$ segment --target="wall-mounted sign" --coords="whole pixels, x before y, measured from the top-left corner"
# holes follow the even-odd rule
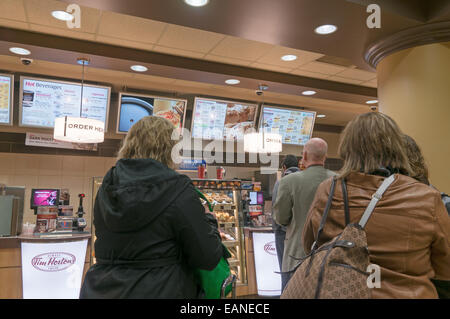
[[[13,94],[14,80],[13,75],[0,74],[0,124],[4,124],[11,125],[12,123],[12,114]]]
[[[21,242],[22,265],[23,299],[78,299],[80,291],[82,278],[86,255],[87,239],[84,240],[68,242],[54,243],[35,243]]]
[[[68,82],[46,79],[42,79],[27,77],[21,77],[20,104],[20,117],[19,126],[53,128],[55,123],[55,119],[66,116],[76,117],[80,117],[81,84],[74,82]],[[83,103],[81,117],[94,119],[107,124],[108,111],[110,95],[110,87],[96,86],[85,84],[83,87]]]
[[[57,148],[72,149],[76,150],[97,151],[97,144],[89,143],[75,143],[59,141],[54,140],[53,135],[49,134],[37,133],[31,133],[27,132],[26,135],[25,145],[30,146],[46,147]]]
[[[274,233],[265,233],[253,232],[253,242],[256,276],[258,295],[263,296],[277,296],[281,295],[281,275],[275,272],[280,272],[275,243],[275,237]]]
[[[179,169],[182,170],[189,170],[196,171],[200,165],[206,165],[206,161],[201,159],[182,159],[182,161],[179,166]]]

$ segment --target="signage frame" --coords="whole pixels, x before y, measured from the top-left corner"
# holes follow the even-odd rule
[[[10,91],[9,110],[10,114],[9,115],[9,122],[7,123],[1,123],[0,121],[0,125],[9,126],[13,126],[13,122],[14,102],[14,74],[2,73],[0,73],[0,76],[9,77],[10,79]]]
[[[55,127],[42,126],[36,125],[22,124],[23,96],[23,84],[24,79],[34,80],[39,81],[44,81],[57,83],[66,84],[76,85],[81,87],[81,83],[73,81],[56,80],[48,78],[44,78],[31,76],[20,75],[20,86],[19,93],[20,91],[19,100],[19,124],[18,122],[19,127],[24,127],[44,129],[52,130]],[[111,90],[112,92],[111,86],[88,84],[83,84],[84,87],[105,88],[108,90],[107,104],[106,108],[105,127],[105,133],[108,132],[108,127],[109,115],[111,96]]]

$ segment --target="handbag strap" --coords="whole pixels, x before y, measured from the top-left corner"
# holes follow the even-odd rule
[[[348,201],[348,196],[346,182],[345,178],[342,178],[341,182],[342,190],[344,205],[345,221],[345,225],[348,225],[350,222],[349,206]]]
[[[394,182],[395,178],[394,174],[391,175],[385,179],[381,185],[377,190],[372,196],[372,198],[369,204],[363,214],[358,224],[363,228],[364,228],[372,214],[373,211],[379,200],[381,200],[382,196],[389,186]]]
[[[332,183],[330,189],[330,191],[327,203],[325,207],[321,221],[318,230],[316,237],[311,250],[314,251],[318,248],[318,241],[320,236],[322,232],[331,206],[336,184],[336,178],[337,177],[333,176]]]

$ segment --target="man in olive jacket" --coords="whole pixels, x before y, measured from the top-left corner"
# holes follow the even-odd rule
[[[298,263],[296,259],[304,256],[304,250],[302,246],[302,232],[310,206],[314,198],[317,188],[321,182],[334,175],[333,172],[324,168],[327,150],[327,144],[323,139],[317,138],[313,138],[304,145],[302,160],[306,170],[285,176],[280,180],[277,197],[274,207],[274,220],[280,225],[287,226],[282,266],[282,271],[287,272],[292,271]],[[288,281],[288,279],[282,283],[283,291]]]

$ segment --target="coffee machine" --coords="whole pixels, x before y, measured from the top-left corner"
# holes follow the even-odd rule
[[[78,216],[73,217],[72,229],[75,231],[83,232],[87,225],[86,220],[83,216],[85,214],[83,206],[83,199],[85,198],[85,194],[81,193],[82,194],[78,194],[79,200],[79,205],[78,210],[76,214]]]

